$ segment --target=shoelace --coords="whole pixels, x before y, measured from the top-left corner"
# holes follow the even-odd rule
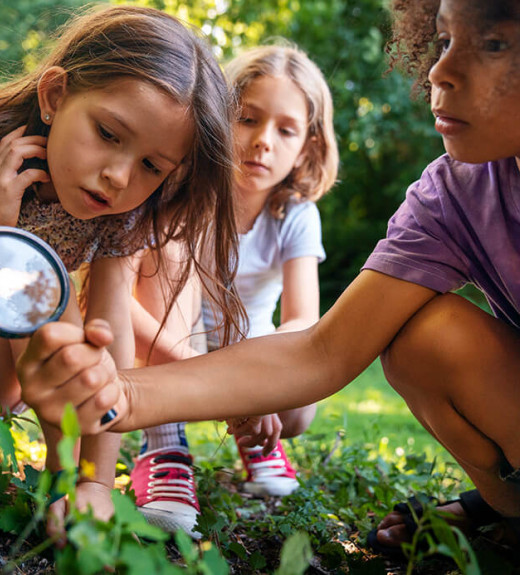
[[[190,503],[196,505],[197,501],[192,469],[190,459],[180,455],[168,454],[161,454],[151,460],[152,465],[150,469],[151,473],[147,492],[153,497],[159,497],[172,498],[186,500]]]
[[[247,465],[248,471],[254,479],[258,479],[262,477],[281,476],[286,475],[287,471],[285,462],[278,451],[273,451],[266,458],[262,455],[261,450],[245,454],[248,462]]]

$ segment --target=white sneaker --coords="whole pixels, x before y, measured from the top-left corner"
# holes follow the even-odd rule
[[[251,448],[241,447],[237,444],[240,455],[247,473],[247,478],[244,484],[244,490],[249,493],[259,497],[267,495],[276,496],[282,496],[289,495],[297,489],[299,484],[296,478],[296,472],[289,462],[280,440],[273,451],[267,456],[263,456],[261,446]]]
[[[194,539],[201,539],[201,534],[194,529],[200,510],[192,468],[192,457],[188,454],[172,451],[165,451],[160,449],[145,453],[137,458],[135,465],[130,477],[137,499],[136,503],[140,512],[144,515],[148,522],[159,527],[168,532],[174,532],[181,528]]]

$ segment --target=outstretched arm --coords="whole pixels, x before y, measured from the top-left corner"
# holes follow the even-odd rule
[[[84,335],[65,331],[65,325],[52,330],[46,325],[33,337],[26,355],[18,365],[26,401],[33,403],[35,408],[55,417],[64,404],[64,398],[71,398],[79,407],[79,416],[85,432],[97,433],[100,428],[98,419],[109,406],[105,403],[107,397],[120,402],[119,417],[114,420],[114,430],[125,431],[147,427],[170,421],[221,419],[245,415],[260,415],[304,406],[331,395],[349,383],[376,358],[413,314],[436,295],[432,290],[373,271],[363,271],[317,324],[303,331],[277,334],[245,341],[206,355],[165,365],[121,371],[116,379],[103,350],[82,359]],[[92,373],[97,382],[87,391],[81,380]],[[62,364],[62,353],[67,353],[73,368]]]

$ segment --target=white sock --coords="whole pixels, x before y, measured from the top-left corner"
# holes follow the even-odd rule
[[[189,452],[189,448],[185,432],[185,426],[186,422],[180,422],[178,423],[170,423],[157,426],[143,430],[143,438],[140,455],[142,455],[148,452],[157,450],[168,451],[176,451],[187,455]]]

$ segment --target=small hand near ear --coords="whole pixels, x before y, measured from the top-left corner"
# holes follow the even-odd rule
[[[25,126],[21,126],[5,136],[0,141],[0,196],[2,200],[0,207],[0,225],[15,227],[17,225],[22,198],[25,191],[28,187],[37,182],[50,182],[50,176],[45,170],[35,168],[19,171],[22,166],[24,160],[35,157],[45,161],[47,155],[46,146],[47,138],[38,135],[24,136]]]

